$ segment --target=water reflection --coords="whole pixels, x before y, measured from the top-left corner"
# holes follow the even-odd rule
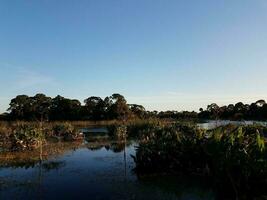
[[[63,167],[64,167],[66,163],[64,162],[66,161],[51,161],[49,162],[44,163],[40,166],[42,166],[42,168],[48,172],[52,170],[58,170]]]
[[[239,121],[223,120],[210,120],[206,121],[207,122],[197,124],[198,126],[198,127],[206,129],[212,129],[216,128],[220,126],[225,126],[230,124],[235,125],[256,125],[267,126],[267,122],[261,121]]]
[[[173,177],[161,178],[154,177],[144,178],[137,177],[133,171],[135,165],[131,155],[135,155],[135,146],[138,144],[134,141],[118,141],[110,140],[107,136],[107,134],[87,134],[84,141],[79,143],[49,143],[43,147],[43,151],[42,160],[40,160],[40,151],[20,152],[0,152],[0,199],[85,199],[147,199],[213,199],[214,195],[210,187],[202,183],[197,183]]]
[[[41,162],[39,161],[45,161],[57,156],[63,155],[67,152],[72,151],[74,151],[80,147],[82,143],[78,142],[60,142],[56,143],[49,143],[43,146],[42,153],[41,153],[39,149],[31,150],[33,151],[18,151],[14,152],[6,151],[0,153],[0,168],[23,168],[27,169],[29,168],[33,168]]]

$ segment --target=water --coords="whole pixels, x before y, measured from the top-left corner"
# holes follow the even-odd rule
[[[267,126],[267,122],[261,121],[239,121],[223,120],[208,120],[207,122],[203,123],[196,124],[201,128],[208,129],[212,129],[220,126],[224,126],[229,124],[238,125],[252,125],[256,124],[258,125]]]
[[[169,177],[161,178],[163,177],[138,178],[133,171],[135,165],[131,155],[135,155],[135,150],[136,142],[130,141],[125,144],[112,141],[106,137],[99,136],[95,138],[89,134],[84,142],[76,143],[57,143],[49,144],[44,148],[42,156],[38,151],[10,153],[0,153],[0,199],[98,199],[96,200],[105,199],[115,200],[122,199],[190,199],[214,199],[214,192],[206,184],[197,180],[190,180],[181,178]],[[40,155],[43,161],[39,162]],[[87,131],[91,133],[96,131]]]

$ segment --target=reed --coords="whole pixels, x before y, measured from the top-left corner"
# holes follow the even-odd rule
[[[195,127],[190,127],[179,125],[174,125],[170,126],[160,126],[150,127],[148,130],[144,130],[134,159],[136,164],[135,171],[140,175],[145,175],[153,173],[160,174],[186,174],[198,176],[204,176],[211,179],[219,187],[225,187],[234,193],[239,197],[244,192],[256,191],[264,186],[267,186],[267,155],[265,145],[265,140],[264,136],[266,129],[261,127],[251,126],[232,126],[220,127],[213,130],[202,130]]]

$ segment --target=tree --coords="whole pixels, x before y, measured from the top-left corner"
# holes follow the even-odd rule
[[[81,104],[78,100],[74,99],[69,99],[58,95],[54,98],[52,99],[51,114],[51,118],[54,120],[78,120],[81,116],[80,117],[81,109]]]
[[[47,96],[43,94],[37,94],[33,97],[31,97],[32,101],[32,105],[31,106],[34,118],[40,120],[40,121],[47,120],[49,119],[49,115],[52,103],[52,98]]]
[[[106,103],[102,98],[93,96],[84,100],[85,106],[86,115],[87,113],[91,119],[96,120],[104,119],[105,117],[107,108]]]
[[[132,104],[127,105],[129,106],[130,110],[133,114],[139,118],[144,118],[146,115],[146,111],[145,109],[142,105]]]
[[[216,103],[213,103],[207,106],[207,110],[211,115],[212,118],[218,119],[219,118],[220,108]]]
[[[111,102],[111,105],[109,109],[109,114],[112,119],[127,120],[130,114],[130,112],[129,108],[127,104],[127,102],[123,96],[119,94],[114,94],[109,98]]]
[[[256,105],[259,107],[261,107],[266,104],[265,100],[258,100],[257,102],[256,100]]]
[[[30,97],[26,95],[19,95],[17,96],[11,100],[10,105],[9,103],[10,107],[9,106],[8,111],[10,111],[10,114],[13,119],[25,119],[25,120],[30,118],[31,109],[32,105],[32,102]]]

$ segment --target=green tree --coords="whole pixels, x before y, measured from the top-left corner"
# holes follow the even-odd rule
[[[84,100],[85,105],[86,115],[89,115],[89,119],[90,118],[94,120],[97,120],[104,119],[106,115],[107,106],[105,101],[101,98],[99,97],[93,96]]]
[[[130,111],[128,105],[127,106],[127,102],[124,97],[125,96],[123,96],[119,94],[115,93],[110,97],[111,105],[109,111],[109,113],[112,119],[126,120],[128,119],[130,115]]]
[[[32,104],[32,100],[29,96],[25,95],[19,95],[17,96],[11,100],[10,105],[9,103],[10,107],[8,109],[9,112],[10,110],[10,114],[13,119],[28,119],[32,116],[30,116]]]
[[[47,120],[49,119],[49,115],[52,103],[52,98],[47,96],[43,94],[37,94],[33,97],[31,97],[32,101],[32,105],[31,106],[34,118],[40,120],[40,121]]]
[[[146,115],[146,111],[145,109],[142,105],[132,104],[127,105],[129,106],[130,110],[133,114],[134,115],[140,118],[144,118]]]
[[[75,120],[80,118],[81,110],[81,104],[78,100],[74,99],[69,99],[58,95],[54,98],[52,100],[51,114],[51,118],[54,120]]]

